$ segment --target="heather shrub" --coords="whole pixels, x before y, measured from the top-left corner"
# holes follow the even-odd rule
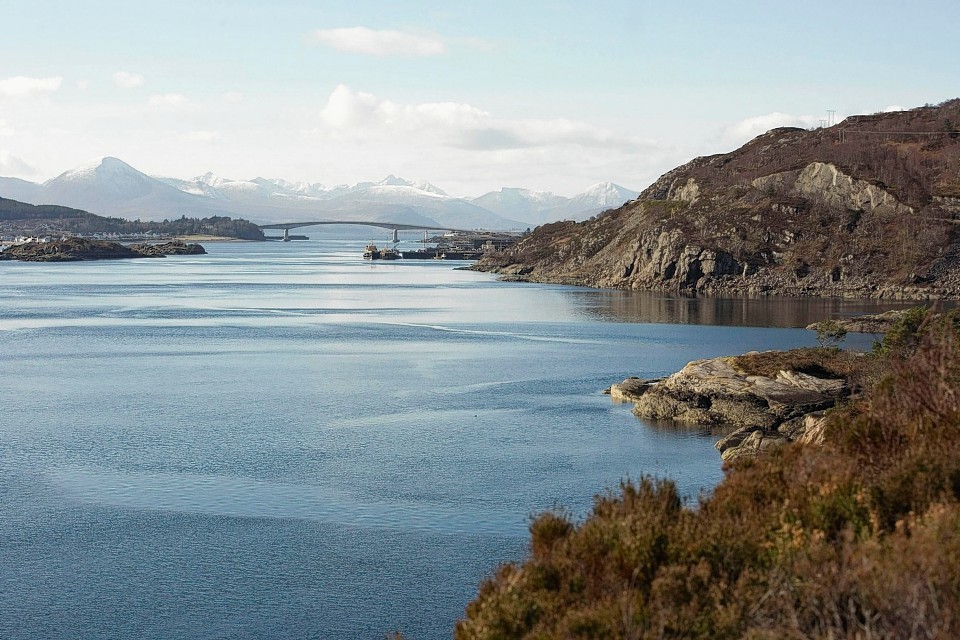
[[[954,638],[960,633],[960,333],[954,315],[908,319],[883,354],[860,358],[880,381],[830,416],[825,445],[817,447],[794,444],[730,466],[723,482],[694,508],[684,507],[672,482],[647,478],[621,484],[618,492],[597,496],[590,514],[580,523],[561,512],[546,512],[531,523],[531,557],[522,564],[504,566],[485,583],[457,627],[456,638],[752,638],[757,640],[779,638]]]

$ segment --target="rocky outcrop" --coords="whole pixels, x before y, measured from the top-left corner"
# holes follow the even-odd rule
[[[854,211],[867,211],[884,215],[913,215],[914,209],[898,201],[894,195],[878,185],[851,177],[832,164],[814,161],[799,171],[784,172],[758,178],[752,181],[752,186],[758,190],[804,197],[832,208],[843,209]]]
[[[193,243],[188,244],[178,241],[172,241],[161,244],[134,244],[130,248],[145,257],[161,257],[169,255],[198,255],[207,254],[202,245]]]
[[[700,189],[694,178],[689,178],[681,185],[674,183],[668,192],[666,199],[694,203],[700,198]]]
[[[200,244],[186,244],[179,242],[170,242],[159,245],[144,244],[128,246],[119,243],[81,238],[68,238],[49,242],[31,242],[11,246],[0,253],[0,260],[14,260],[36,262],[63,262],[161,257],[168,255],[194,255],[207,253]]]
[[[824,321],[810,324],[806,328],[810,330],[817,331],[828,322],[849,332],[879,334],[888,332],[893,324],[903,317],[907,310],[892,310],[879,314],[867,314],[846,318],[839,318],[829,321]]]
[[[850,393],[845,380],[820,377],[796,371],[782,370],[772,377],[747,373],[738,367],[734,357],[721,357],[690,362],[680,371],[662,380],[652,381],[632,378],[610,388],[610,397],[634,403],[633,411],[638,417],[654,420],[670,420],[703,427],[715,433],[728,433],[716,444],[724,460],[755,453],[770,447],[796,440],[815,442],[822,437],[822,412]]]
[[[942,130],[944,118],[953,118],[960,100],[941,105],[841,123],[845,135],[837,130],[774,129],[731,153],[698,158],[663,175],[634,201],[582,223],[567,222],[542,225],[505,252],[488,254],[471,268],[502,274],[507,279],[613,288],[676,291],[706,294],[824,296],[911,299],[960,298],[960,234],[958,230],[960,191],[960,138],[928,136],[931,131]],[[922,131],[929,141],[920,146],[906,137],[883,137],[889,131]]]
[[[722,438],[715,445],[725,462],[740,458],[754,456],[768,449],[794,441],[812,445],[821,445],[824,440],[825,421],[824,412],[816,411],[792,419],[780,424],[775,430],[752,427],[742,427]]]
[[[649,380],[636,377],[626,378],[623,382],[611,385],[604,393],[611,396],[611,400],[618,402],[635,402],[654,384],[661,381],[661,379],[657,379]]]

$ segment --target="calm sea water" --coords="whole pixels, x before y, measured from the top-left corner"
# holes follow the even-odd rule
[[[398,628],[410,638],[446,638],[482,579],[503,562],[523,558],[530,514],[559,504],[584,515],[593,495],[641,473],[671,477],[692,501],[722,476],[713,438],[699,432],[645,424],[598,392],[629,375],[662,376],[699,357],[812,344],[813,334],[797,327],[826,316],[878,309],[847,301],[708,300],[496,282],[494,278],[431,261],[371,263],[360,260],[363,240],[292,243],[210,244],[208,256],[56,265],[0,262],[0,638],[378,638]]]

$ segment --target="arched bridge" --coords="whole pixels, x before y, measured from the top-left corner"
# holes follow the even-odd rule
[[[289,241],[289,231],[296,228],[326,225],[350,225],[369,226],[389,229],[393,230],[393,241],[398,242],[397,233],[400,230],[443,231],[448,231],[468,233],[468,230],[456,229],[446,227],[419,225],[374,221],[325,220],[321,221],[293,222],[258,225],[261,230],[274,229],[282,229],[284,232],[283,241]]]

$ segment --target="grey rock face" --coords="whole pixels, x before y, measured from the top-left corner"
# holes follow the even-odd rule
[[[774,377],[749,375],[737,369],[729,357],[691,361],[680,371],[657,382],[629,380],[617,385],[619,397],[634,402],[633,411],[638,417],[659,420],[671,420],[704,427],[713,431],[733,430],[716,444],[725,460],[752,454],[793,440],[815,444],[823,442],[823,411],[849,392],[845,381],[818,377],[793,371],[781,371]]]

